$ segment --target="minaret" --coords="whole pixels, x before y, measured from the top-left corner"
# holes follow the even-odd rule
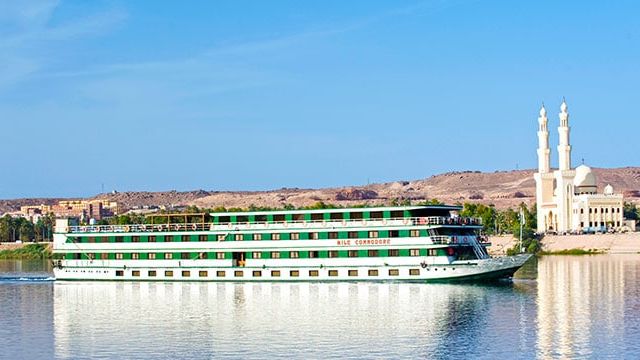
[[[539,143],[537,152],[538,154],[538,173],[548,173],[550,170],[550,162],[549,135],[547,124],[548,123],[547,114],[546,110],[543,104],[540,110],[538,120],[539,125],[538,132],[538,137]]]
[[[537,151],[538,157],[538,171],[534,176],[536,183],[537,228],[537,232],[544,232],[551,229],[555,230],[554,217],[549,215],[549,206],[553,206],[553,189],[554,175],[550,169],[550,159],[549,138],[547,113],[543,103],[539,112],[538,123],[538,140],[539,142]]]
[[[569,118],[568,109],[565,99],[563,97],[563,101],[560,108],[561,112],[559,113],[560,123],[558,128],[559,138],[558,152],[559,156],[559,170],[571,170],[571,149],[569,137],[570,129],[568,122]]]
[[[571,169],[571,149],[569,137],[570,129],[568,122],[569,117],[567,104],[564,97],[559,112],[560,124],[558,128],[559,138],[558,150],[559,158],[559,170],[554,172],[556,183],[556,188],[555,190],[556,196],[555,200],[557,208],[557,220],[556,231],[563,232],[569,231],[575,228],[575,223],[573,213],[573,207],[574,187],[573,183],[575,176],[575,171]]]

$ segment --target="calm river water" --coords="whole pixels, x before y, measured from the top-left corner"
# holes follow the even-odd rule
[[[467,359],[602,358],[640,358],[640,255],[598,255],[594,256],[548,256],[527,264],[514,281],[499,285],[406,284],[398,283],[331,283],[309,284],[275,283],[246,284],[190,283],[60,283],[52,281],[47,262],[0,261],[0,358],[12,359],[79,358],[370,358],[463,358]]]

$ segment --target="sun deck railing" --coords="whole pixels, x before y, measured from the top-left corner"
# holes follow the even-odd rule
[[[483,223],[480,218],[460,217],[406,217],[408,218],[374,219],[326,220],[302,220],[271,222],[235,223],[216,224],[212,223],[197,223],[143,224],[68,226],[68,233],[128,233],[151,232],[200,231],[234,231],[278,229],[276,230],[291,229],[302,231],[316,229],[354,228],[373,226],[405,226],[428,225],[446,225],[479,226]]]

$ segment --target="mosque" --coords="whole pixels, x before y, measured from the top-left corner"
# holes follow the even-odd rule
[[[537,229],[538,233],[555,232],[559,233],[576,232],[588,232],[605,231],[609,229],[620,229],[623,225],[623,195],[614,193],[612,185],[606,185],[602,193],[598,193],[596,177],[589,166],[581,165],[574,169],[571,168],[571,154],[569,117],[567,103],[563,98],[559,113],[560,123],[558,128],[559,138],[558,150],[559,168],[555,170],[550,169],[550,156],[547,112],[544,106],[540,109],[538,121],[538,172],[534,174],[536,185],[537,219]]]

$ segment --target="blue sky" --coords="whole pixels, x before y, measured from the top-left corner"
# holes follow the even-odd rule
[[[552,150],[557,142],[557,115],[562,97],[566,96],[571,116],[574,167],[582,161],[596,167],[638,166],[637,106],[640,102],[640,6],[634,1],[238,1],[0,1],[0,189],[0,198],[47,196],[90,196],[104,190],[260,190],[284,187],[325,187],[422,178],[447,171],[464,170],[493,171],[536,167],[537,113],[543,100],[549,112]]]

